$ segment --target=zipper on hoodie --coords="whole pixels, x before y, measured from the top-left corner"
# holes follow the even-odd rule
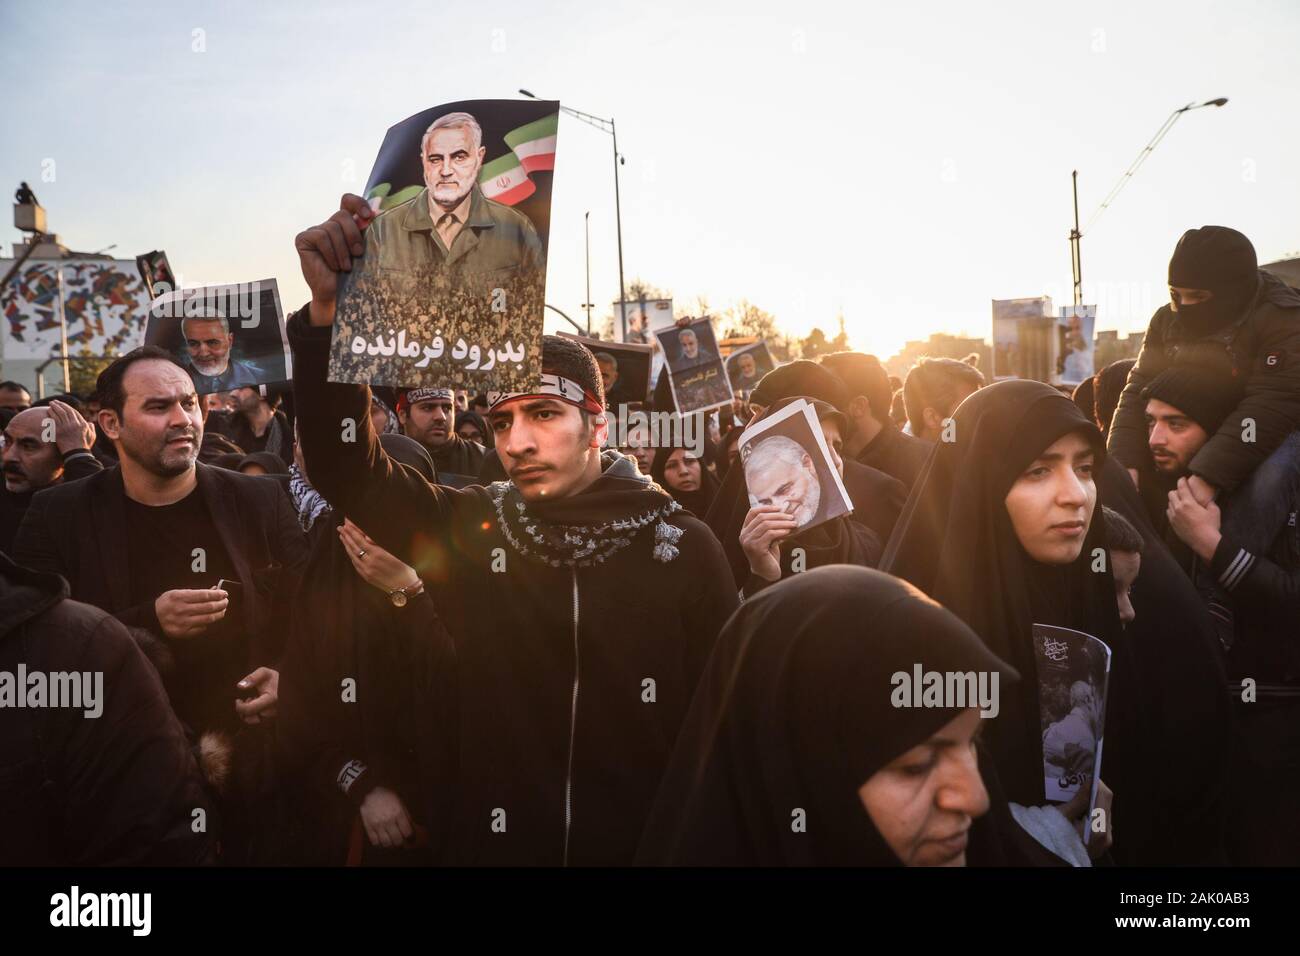
[[[572,814],[573,761],[577,706],[579,691],[579,595],[577,569],[575,565],[572,569],[573,595],[573,633],[574,667],[568,749],[568,758],[565,787],[565,819],[563,865],[567,867]]]

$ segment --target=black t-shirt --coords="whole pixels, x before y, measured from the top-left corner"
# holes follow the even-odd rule
[[[153,604],[160,595],[168,590],[212,588],[222,579],[236,580],[236,572],[198,487],[187,496],[171,505],[147,506],[126,498],[127,543],[132,605]],[[226,616],[196,637],[176,639],[161,635],[175,656],[175,671],[166,681],[173,707],[180,718],[196,732],[220,728],[232,732],[239,727],[234,713],[235,683],[251,671],[248,637],[241,617],[243,595],[232,592]]]

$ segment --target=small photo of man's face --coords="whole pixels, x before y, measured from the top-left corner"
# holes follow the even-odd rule
[[[755,375],[756,365],[755,360],[752,354],[748,353],[742,353],[737,360],[737,366],[741,376],[747,378],[751,378]]]
[[[758,504],[778,507],[786,514],[794,517],[798,526],[803,527],[815,517],[820,503],[821,489],[816,470],[811,458],[793,439],[775,436],[757,443],[744,465],[746,482],[752,499]]]
[[[698,356],[699,350],[699,343],[696,335],[691,329],[683,329],[679,335],[679,343],[682,353],[683,359],[692,360]]]
[[[188,318],[183,321],[182,325],[186,346],[195,369],[205,376],[215,376],[223,374],[228,367],[230,351],[233,343],[233,333],[227,332],[221,321],[217,319],[197,318]]]

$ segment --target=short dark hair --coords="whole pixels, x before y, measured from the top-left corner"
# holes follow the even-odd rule
[[[977,369],[963,361],[947,358],[922,357],[907,374],[903,387],[904,403],[908,418],[915,432],[924,421],[923,411],[927,406],[949,416],[958,404],[959,391],[965,388],[982,388],[985,384],[984,376]]]
[[[144,360],[160,360],[168,362],[183,370],[183,368],[169,352],[155,346],[147,345],[135,349],[118,358],[99,374],[96,383],[96,393],[100,398],[101,409],[110,409],[122,418],[125,401],[124,378],[131,365]]]
[[[835,374],[846,386],[850,400],[862,395],[869,401],[872,417],[882,425],[892,425],[889,413],[893,391],[890,386],[888,374],[876,356],[859,352],[845,351],[826,355],[821,358],[821,364]]]
[[[558,336],[544,335],[542,347],[542,364],[544,373],[557,375],[578,383],[595,395],[602,407],[605,402],[603,382],[595,357],[587,347],[573,340]]]
[[[48,407],[52,401],[57,400],[71,407],[84,417],[86,414],[86,408],[81,399],[74,394],[68,393],[62,393],[46,397],[33,403],[31,407]]]
[[[25,392],[30,396],[31,394],[30,390],[18,383],[10,380],[0,382],[0,391],[13,390]]]
[[[1133,524],[1116,511],[1107,506],[1103,505],[1101,510],[1104,524],[1104,534],[1107,546],[1112,551],[1132,552],[1140,554],[1144,547],[1144,540]]]

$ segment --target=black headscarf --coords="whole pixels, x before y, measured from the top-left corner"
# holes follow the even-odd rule
[[[874,774],[959,715],[957,708],[893,707],[891,675],[914,670],[998,672],[1000,690],[1017,680],[1015,671],[991,653],[964,623],[904,582],[864,568],[828,567],[793,576],[743,604],[723,628],[682,728],[642,840],[639,863],[679,865],[832,865],[877,866],[900,865],[860,801],[858,790]],[[798,807],[806,812],[806,832],[793,832],[792,811]]]
[[[768,408],[783,399],[802,396],[820,400],[843,410],[847,403],[847,389],[835,374],[818,364],[807,360],[799,360],[776,368],[764,375],[750,395],[750,403]]]
[[[1091,571],[1094,549],[1105,546],[1099,501],[1078,558],[1068,566],[1047,566],[1031,559],[1019,543],[1004,500],[1023,470],[1057,439],[1077,431],[1093,445],[1097,471],[1106,459],[1099,430],[1068,397],[1046,384],[1025,380],[998,382],[969,396],[953,414],[955,441],[938,443],[916,483],[881,560],[881,569],[910,581],[963,619],[993,650],[1026,677],[1018,694],[1003,695],[1002,714],[988,732],[989,748],[1012,801],[1036,806],[1045,803],[1041,734],[1032,623],[1069,627],[1095,636],[1112,649],[1112,679],[1120,665],[1118,608],[1108,561],[1102,572]],[[1116,708],[1108,706],[1106,726],[1108,734]],[[1111,739],[1107,735],[1105,756],[1111,755]],[[1109,701],[1116,697],[1113,679]]]
[[[780,561],[783,577],[793,574],[792,557],[794,547],[804,549],[804,570],[832,564],[848,564],[874,568],[883,548],[882,539],[863,520],[858,512],[859,502],[871,495],[855,494],[856,489],[850,478],[849,468],[868,470],[847,458],[844,462],[846,488],[855,507],[854,515],[840,517],[785,540],[780,544]],[[735,467],[730,469],[715,498],[706,520],[723,547],[738,588],[744,585],[750,574],[749,562],[739,541],[740,532],[750,508],[743,467],[738,458]],[[846,421],[842,413],[826,402],[807,397],[820,421],[833,417],[837,417],[844,432]],[[758,420],[765,419],[804,397],[794,396],[779,400],[769,407]]]
[[[1104,436],[1108,435],[1111,423],[1130,372],[1136,363],[1136,359],[1123,359],[1115,361],[1096,373],[1094,377],[1094,419],[1102,431]]]
[[[463,423],[469,422],[477,428],[481,436],[480,444],[489,449],[495,448],[494,435],[483,416],[471,409],[457,412],[455,416],[455,430],[458,435]]]
[[[709,468],[711,461],[709,454],[710,449],[706,446],[703,455],[699,458],[700,470],[700,485],[695,491],[685,492],[672,489],[666,479],[666,466],[673,452],[680,449],[664,446],[656,449],[651,468],[651,477],[662,489],[670,494],[683,508],[702,520],[707,513],[718,491],[719,483],[717,479]]]
[[[393,433],[386,433],[379,436],[380,443],[386,453],[395,460],[414,469],[432,484],[436,481],[436,471],[432,457],[426,447],[419,442],[405,435]]]
[[[238,469],[243,470],[244,465],[251,464],[261,467],[267,476],[275,476],[286,477],[290,474],[288,467],[279,456],[268,452],[254,452],[243,456]]]

